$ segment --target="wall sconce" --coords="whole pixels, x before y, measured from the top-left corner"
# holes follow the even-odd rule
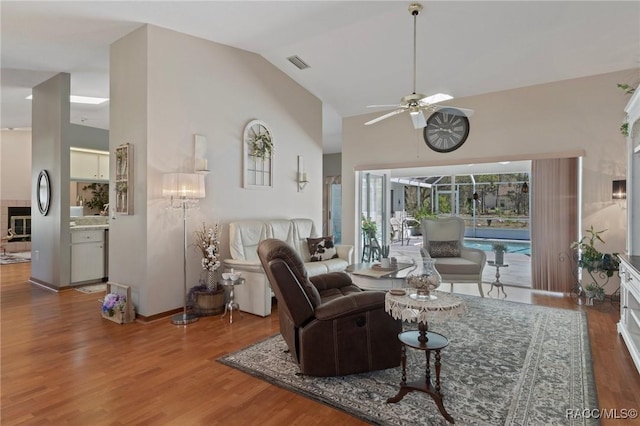
[[[175,208],[180,208],[183,212],[183,290],[184,294],[183,313],[175,314],[171,320],[174,325],[185,325],[197,321],[198,317],[193,313],[188,312],[187,307],[187,249],[188,245],[187,230],[187,209],[198,207],[198,199],[205,197],[205,183],[203,174],[187,173],[168,173],[163,175],[162,193],[163,197],[171,199],[171,206]],[[179,203],[174,203],[174,201],[179,201]]]
[[[308,182],[307,175],[307,174],[304,169],[303,158],[303,156],[298,156],[298,165],[297,178],[298,192],[301,192],[305,187]]]
[[[626,180],[614,180],[612,183],[612,199],[616,200],[617,199],[626,199]]]
[[[527,194],[529,191],[528,183],[524,182],[521,187],[521,191],[523,194]]]

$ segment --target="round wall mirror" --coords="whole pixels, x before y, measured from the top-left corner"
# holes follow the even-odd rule
[[[49,211],[51,191],[50,186],[50,182],[48,174],[45,169],[39,172],[36,185],[37,202],[39,211],[44,215],[47,215],[48,211]]]

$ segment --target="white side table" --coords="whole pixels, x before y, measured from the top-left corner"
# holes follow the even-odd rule
[[[225,305],[224,312],[221,318],[222,320],[229,312],[229,323],[232,324],[233,322],[233,311],[237,310],[239,314],[239,304],[235,301],[234,290],[235,286],[244,284],[245,280],[244,278],[239,278],[235,281],[229,280],[225,280],[223,279],[219,280],[219,284],[230,288],[229,297],[229,301]]]

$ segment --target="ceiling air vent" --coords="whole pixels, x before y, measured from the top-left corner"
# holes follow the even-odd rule
[[[296,55],[286,58],[294,65],[299,69],[302,70],[310,67],[309,66],[309,65],[302,60],[299,56]]]

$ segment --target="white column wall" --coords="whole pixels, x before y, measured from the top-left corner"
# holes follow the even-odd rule
[[[110,279],[134,286],[134,300],[141,315],[150,316],[182,306],[182,222],[180,213],[167,210],[168,201],[161,197],[162,174],[172,172],[192,172],[194,151],[193,134],[203,135],[207,140],[207,157],[210,173],[205,177],[207,196],[196,210],[189,213],[189,242],[193,242],[193,231],[204,222],[211,225],[217,222],[222,226],[222,258],[229,256],[227,223],[241,219],[309,217],[321,230],[322,198],[322,106],[319,100],[258,55],[153,26],[146,26],[114,43],[111,55],[111,150],[121,143],[130,142],[134,147],[135,206],[133,216],[117,216],[111,222]],[[270,124],[274,137],[274,187],[269,190],[242,189],[242,138],[245,125],[252,119],[260,119]],[[190,247],[188,254],[188,287],[197,285],[200,272],[200,254]],[[302,193],[296,190],[297,155],[303,155],[310,182]]]
[[[31,247],[32,251],[31,270],[31,279],[36,282],[59,288],[68,285],[70,280],[69,191],[69,145],[68,141],[69,123],[70,74],[61,73],[33,88],[32,115],[32,161],[31,176],[32,236]],[[37,209],[35,183],[40,170],[46,170],[49,175],[51,187],[50,206],[48,214],[44,217]]]

